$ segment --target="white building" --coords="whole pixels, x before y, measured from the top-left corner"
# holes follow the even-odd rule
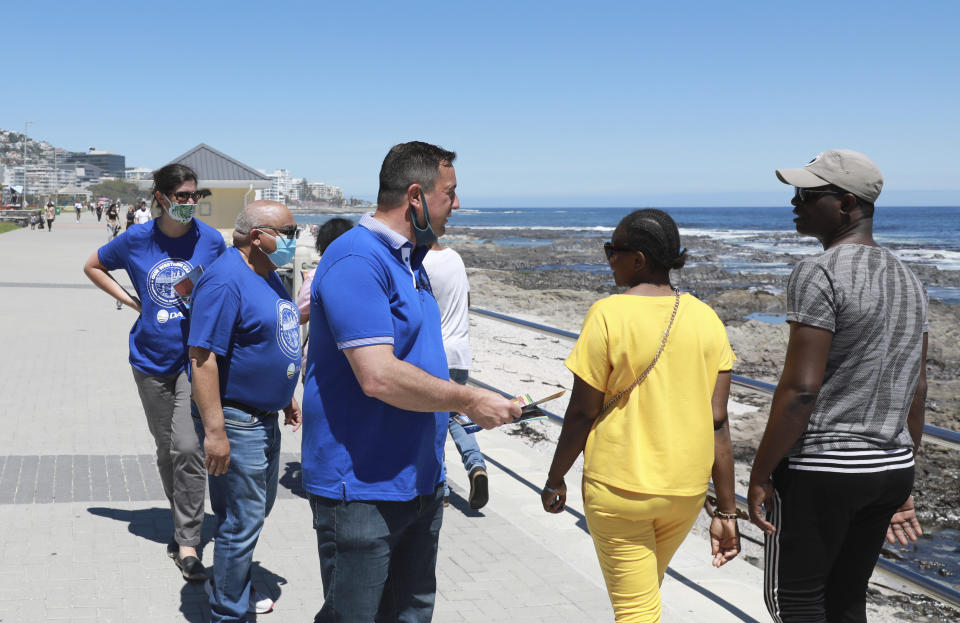
[[[307,183],[313,199],[323,201],[333,201],[342,200],[343,196],[342,189],[338,187],[319,182]]]
[[[152,180],[153,171],[150,168],[136,167],[131,168],[129,167],[124,170],[124,179],[129,182],[134,183],[147,180]]]
[[[271,187],[257,192],[257,199],[276,201],[284,203],[299,200],[299,186],[296,182],[302,182],[291,177],[289,171],[285,169],[278,169],[272,172],[261,169],[259,171],[271,179],[272,183]]]

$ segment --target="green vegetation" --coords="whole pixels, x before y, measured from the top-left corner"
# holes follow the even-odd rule
[[[145,191],[140,191],[136,184],[119,180],[112,180],[89,186],[87,190],[92,193],[92,200],[96,201],[97,198],[106,197],[112,201],[119,198],[122,203],[129,204],[134,204],[140,198],[144,197],[149,194]]]
[[[0,234],[4,233],[21,228],[21,226],[17,224],[8,222],[0,222]]]

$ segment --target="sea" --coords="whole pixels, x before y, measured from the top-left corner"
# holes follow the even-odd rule
[[[811,255],[823,251],[816,239],[796,234],[791,205],[774,207],[686,207],[664,208],[678,224],[682,238],[689,236],[706,236],[732,245],[738,251],[716,257],[714,261],[731,272],[789,274],[793,263],[789,261],[759,262],[754,256],[756,250],[789,255]],[[447,226],[465,229],[489,229],[516,230],[516,234],[499,236],[493,241],[502,245],[534,246],[585,234],[608,237],[621,219],[635,208],[586,208],[540,207],[536,208],[461,208],[451,215]],[[879,206],[874,217],[874,238],[907,262],[933,266],[941,270],[960,270],[960,207],[897,207]],[[960,286],[927,285],[929,297],[949,304],[960,304]],[[605,262],[599,257],[597,264],[573,265],[567,267],[587,271],[610,271]],[[323,223],[331,215],[297,215],[300,224]],[[688,245],[691,251],[691,266],[696,264],[695,240]],[[341,215],[358,220],[361,213]],[[541,268],[558,268],[557,264],[548,264]],[[524,232],[536,233],[535,237],[522,235]]]

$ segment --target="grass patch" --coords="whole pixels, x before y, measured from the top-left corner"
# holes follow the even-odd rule
[[[4,233],[21,228],[21,226],[17,224],[8,222],[0,222],[0,234]]]

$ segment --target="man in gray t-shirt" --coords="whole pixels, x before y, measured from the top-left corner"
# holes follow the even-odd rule
[[[773,399],[770,417],[751,472],[749,495],[751,520],[766,532],[765,599],[769,611],[776,621],[866,621],[865,598],[867,585],[884,537],[904,543],[920,534],[911,494],[915,455],[921,440],[926,389],[927,297],[917,277],[891,253],[875,243],[872,233],[874,203],[882,187],[882,175],[870,158],[848,149],[823,152],[802,169],[777,170],[778,179],[795,187],[794,209],[797,232],[818,238],[826,252],[800,262],[791,275],[786,292],[790,335],[783,373]]]

